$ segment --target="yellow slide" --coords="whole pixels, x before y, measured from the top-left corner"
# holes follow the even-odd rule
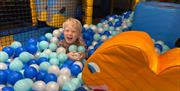
[[[82,73],[82,77],[84,82],[88,86],[93,89],[102,89],[110,91],[179,91],[180,89],[180,76],[180,66],[179,62],[180,62],[179,56],[180,48],[173,49],[164,54],[159,56],[155,51],[154,45],[150,37],[147,33],[138,31],[131,31],[127,32],[124,32],[115,36],[112,38],[104,42],[94,53],[87,61],[85,65],[84,69]],[[169,61],[167,62],[161,62],[163,61]]]

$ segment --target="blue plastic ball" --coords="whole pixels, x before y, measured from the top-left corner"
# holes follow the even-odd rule
[[[64,64],[66,64],[70,66],[74,63],[74,61],[70,59],[66,60]]]
[[[36,45],[35,45],[29,44],[31,45],[27,45],[26,48],[26,49],[29,53],[34,54],[36,53],[38,49]]]
[[[44,36],[42,36],[39,38],[39,42],[44,41],[48,41],[48,39]]]
[[[39,80],[44,80],[45,77],[47,73],[46,71],[41,70],[37,73],[36,78],[37,82]]]
[[[36,63],[39,65],[40,64],[43,62],[48,62],[48,58],[44,57],[40,57],[37,61]]]
[[[155,47],[159,49],[161,53],[163,50],[163,49],[162,45],[159,44],[155,44]]]
[[[92,43],[92,42],[88,40],[86,41],[85,42],[86,46],[90,46]]]
[[[5,47],[1,50],[5,52],[9,55],[10,58],[14,53],[15,49],[9,46]]]
[[[24,52],[25,51],[26,51],[24,47],[19,47],[15,49],[15,56],[13,57],[18,57],[20,53]]]
[[[116,22],[115,23],[114,27],[119,27],[122,23],[123,22],[118,21]]]
[[[47,83],[51,81],[57,82],[57,76],[55,74],[51,73],[48,74],[47,73],[44,79],[44,82]]]
[[[110,26],[113,26],[113,23],[112,22],[108,22],[109,27]]]
[[[93,54],[95,50],[94,49],[90,49],[88,53],[88,57],[89,57]]]
[[[105,31],[103,34],[103,35],[110,36],[111,35],[109,31]]]
[[[0,51],[0,62],[4,62],[8,61],[9,56],[8,55],[6,52],[2,51]]]
[[[0,84],[5,84],[7,81],[7,74],[5,70],[0,70]]]
[[[69,68],[71,67],[67,64],[63,64],[58,67],[61,69],[66,67]]]
[[[38,42],[36,39],[32,38],[30,38],[27,42],[27,44],[32,45],[37,45],[37,41]]]
[[[9,75],[7,77],[7,83],[11,84],[12,85],[13,85],[19,80],[23,79],[23,76],[20,72],[16,71],[10,71]]]
[[[12,87],[4,87],[3,86],[2,91],[14,91],[14,88]]]
[[[86,32],[90,35],[88,36],[93,36],[94,34],[93,30],[90,28],[88,29],[87,30]]]
[[[70,69],[71,70],[71,74],[76,77],[81,71],[81,67],[79,65],[75,64],[73,64]]]
[[[24,77],[27,78],[31,78],[32,79],[36,76],[38,72],[37,72],[36,68],[32,67],[28,67],[30,68],[26,68],[24,71]]]
[[[27,64],[27,65],[36,64],[37,60],[36,59],[32,59],[28,61]]]
[[[86,32],[83,33],[83,37],[85,40],[89,40],[90,38],[88,33]]]

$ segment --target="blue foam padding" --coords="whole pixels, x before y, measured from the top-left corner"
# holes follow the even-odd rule
[[[156,40],[161,40],[165,42],[168,46],[172,48],[175,47],[175,43],[180,36],[180,4],[169,3],[155,2],[140,2],[136,7],[134,15],[134,19],[133,23],[132,30],[137,30],[144,31],[150,34],[150,36]]]

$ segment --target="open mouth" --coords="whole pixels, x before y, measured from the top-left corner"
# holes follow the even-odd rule
[[[67,37],[67,40],[70,41],[74,38],[71,37]]]

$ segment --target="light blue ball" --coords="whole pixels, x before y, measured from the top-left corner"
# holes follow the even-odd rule
[[[69,91],[74,91],[76,89],[76,85],[75,84],[70,82],[67,82],[63,85],[62,90]]]
[[[97,25],[98,27],[102,27],[104,25],[102,23],[98,23]]]
[[[95,41],[97,41],[101,39],[101,38],[100,34],[96,33],[96,35],[95,33],[93,37]]]
[[[47,41],[41,41],[39,44],[40,49],[42,49],[43,50],[48,48],[49,44]]]
[[[52,33],[47,33],[46,32],[45,37],[49,40],[53,37]]]
[[[16,82],[14,86],[14,90],[17,91],[30,91],[32,87],[33,81],[31,79],[25,78],[27,79],[23,79]]]
[[[24,66],[22,62],[19,60],[15,60],[17,61],[12,61],[9,66],[9,69],[16,71],[20,71],[23,67]]]
[[[28,62],[32,57],[30,53],[26,52],[22,52],[19,56],[19,59],[24,63]]]
[[[117,32],[116,31],[112,31],[111,34],[113,36],[117,35]]]
[[[164,44],[162,45],[163,49],[162,53],[163,53],[169,50],[170,48],[166,45]]]
[[[49,49],[52,51],[56,51],[57,47],[58,46],[54,43],[50,43],[49,45]]]
[[[85,46],[79,46],[78,48],[78,52],[85,52],[87,50],[83,47]]]
[[[49,62],[53,65],[59,65],[59,60],[56,58],[51,58]]]
[[[6,52],[2,51],[0,51],[0,62],[4,62],[8,61],[9,56],[8,55]]]
[[[49,62],[42,62],[40,65],[40,70],[42,70],[47,71],[50,66],[51,66]]]
[[[15,42],[11,43],[11,47],[13,47],[15,49],[22,46],[23,45],[19,42],[17,41],[13,41]]]
[[[57,58],[58,56],[59,55],[55,52],[52,52],[49,56],[49,58]]]
[[[42,57],[49,58],[49,55],[45,54],[46,53],[41,53],[39,57],[39,58]]]
[[[77,88],[81,86],[81,82],[79,78],[74,78],[69,82],[74,83],[75,87]]]
[[[64,53],[60,53],[58,56],[59,61],[60,63],[64,63],[68,58],[68,56]]]
[[[75,45],[70,45],[68,49],[70,53],[71,52],[77,52],[77,46]]]
[[[109,26],[109,31],[114,31],[115,29],[115,28],[111,26],[110,28]]]

